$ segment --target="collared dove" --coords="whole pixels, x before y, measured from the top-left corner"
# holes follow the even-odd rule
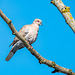
[[[32,24],[23,26],[20,30],[19,33],[21,35],[28,41],[30,45],[36,41],[38,35],[39,25],[42,25],[42,21],[39,19],[35,19]],[[19,40],[16,36],[10,46],[12,45],[13,46],[10,52],[6,58],[5,60],[8,61],[10,60],[17,50],[18,50],[25,47],[25,46],[21,40]]]

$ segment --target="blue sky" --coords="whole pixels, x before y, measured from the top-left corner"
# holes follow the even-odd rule
[[[37,39],[36,42],[32,45],[35,50],[45,58],[49,60],[54,61],[59,65],[66,68],[71,69],[75,72],[75,35],[74,33],[68,25],[66,24],[64,19],[61,14],[55,6],[51,4],[50,3],[51,0],[0,0],[0,9],[5,13],[8,18],[12,20],[12,22],[17,30],[19,31],[21,27],[27,24],[31,24],[34,20],[34,19],[38,18],[42,20],[43,24],[43,26],[40,26],[39,34]],[[10,61],[5,61],[6,56],[7,56],[10,51],[12,47],[8,47],[12,42],[15,36],[14,36],[8,26],[1,17],[0,20],[0,75],[36,75],[64,75],[60,73],[57,73],[53,74],[50,72],[54,70],[54,69],[42,64],[41,65],[39,64],[37,59],[25,48],[22,49],[16,52],[16,53]],[[65,4],[66,5],[71,7],[71,12],[73,17],[75,18],[75,1],[73,0],[62,0]]]

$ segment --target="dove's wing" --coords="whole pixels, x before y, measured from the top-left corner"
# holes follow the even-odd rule
[[[20,29],[19,34],[23,36],[24,37],[29,33],[29,29],[30,29],[29,25],[26,25],[24,26]],[[18,41],[20,40],[16,37],[15,37],[12,43],[11,43],[9,47],[12,45],[13,45]]]
[[[18,49],[23,48],[22,46],[21,48],[22,41],[20,40],[16,37],[15,38],[11,45],[9,46],[13,45],[13,46],[10,52],[6,58],[6,59],[4,60],[9,61],[16,52]],[[26,25],[24,26],[20,29],[19,34],[23,36],[24,37],[29,33],[29,29],[30,29],[29,25]],[[19,46],[20,46],[20,47],[19,48]]]

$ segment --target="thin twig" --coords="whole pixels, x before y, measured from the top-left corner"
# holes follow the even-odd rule
[[[19,35],[19,34],[11,22],[11,20],[7,18],[5,14],[0,10],[0,14],[2,15],[0,15],[3,19],[8,25],[14,35],[18,37],[24,44],[26,47],[31,53],[33,55],[38,59],[40,64],[45,64],[49,66],[50,67],[52,67],[56,70],[52,72],[59,72],[64,73],[68,75],[75,75],[74,71],[73,73],[71,69],[69,69],[62,67],[58,65],[54,62],[46,59],[41,56],[36,50],[31,47],[31,44],[30,46],[27,40],[26,42],[26,40],[23,36]]]

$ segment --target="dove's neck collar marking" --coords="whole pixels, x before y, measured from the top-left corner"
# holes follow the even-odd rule
[[[39,25],[35,23],[32,24],[32,25],[37,28],[39,28]]]

